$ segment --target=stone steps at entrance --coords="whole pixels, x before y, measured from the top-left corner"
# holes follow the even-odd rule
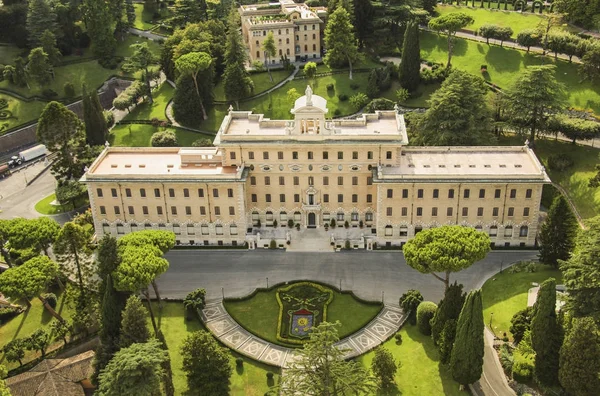
[[[291,233],[291,244],[287,246],[287,252],[333,252],[334,248],[330,244],[330,237],[323,227],[318,228],[304,228],[299,231],[295,231]]]

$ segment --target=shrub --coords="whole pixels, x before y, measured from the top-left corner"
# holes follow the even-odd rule
[[[551,170],[560,171],[564,171],[573,166],[574,162],[572,158],[568,155],[563,153],[559,153],[557,154],[553,154],[548,157],[548,166]]]
[[[288,219],[288,222],[287,223],[289,228],[293,228],[294,227],[294,223],[293,219]]]
[[[53,90],[49,88],[45,88],[42,92],[42,96],[45,98],[50,99],[54,98],[58,96],[58,93]]]
[[[277,220],[274,220],[273,223],[273,227],[277,227],[278,225],[278,224]]]
[[[344,227],[347,228],[349,228],[349,222],[346,220],[344,223]]]
[[[170,130],[157,132],[152,135],[151,142],[152,147],[174,147],[178,146],[177,138],[174,132]]]
[[[341,114],[341,110],[339,109],[335,109],[334,114],[334,116],[340,116]]]
[[[295,226],[298,231],[300,230],[300,224],[298,223],[296,223]]]
[[[101,66],[106,69],[116,69],[118,64],[118,60],[112,57],[110,58],[101,58],[98,62],[100,65]]]
[[[349,240],[346,240],[345,243],[344,248],[348,250],[352,249],[351,248],[351,245]]]
[[[351,83],[350,84],[350,88],[353,90],[357,90],[359,88],[359,84],[358,84],[354,82],[353,82]]]
[[[274,376],[275,375],[271,372],[267,372],[266,375],[266,376],[268,380],[272,380]]]
[[[184,308],[188,311],[195,311],[202,310],[205,305],[205,300],[206,292],[204,288],[199,288],[195,290],[187,294],[187,295],[183,301]]]
[[[6,307],[4,308],[0,308],[0,324],[4,323],[16,316],[22,311],[17,307]]]
[[[41,295],[42,299],[43,299],[54,309],[56,308],[57,304],[57,298],[55,294],[53,293],[45,293]]]
[[[377,98],[379,99],[375,99],[368,103],[365,109],[366,112],[371,113],[375,112],[377,110],[393,110],[395,105],[396,104],[392,101],[388,99],[382,98]]]
[[[114,116],[113,112],[107,110],[103,112],[104,117],[108,128],[110,128],[115,125],[113,124],[115,123]]]
[[[328,85],[327,83],[326,89],[327,87],[327,91],[333,91],[335,88],[333,83],[329,83]]]
[[[510,349],[507,344],[503,344],[500,348],[500,357],[499,355],[500,362],[506,374],[510,375],[510,374],[513,370],[514,358]]]
[[[236,358],[236,367],[241,368],[243,367],[243,362],[244,362],[242,358]]]
[[[257,72],[261,72],[265,70],[264,62],[257,60],[253,62],[251,66],[253,70]]]
[[[277,249],[277,245],[275,240],[273,238],[270,242],[269,247],[269,249]]]
[[[532,380],[533,372],[533,364],[526,360],[519,359],[518,361],[514,361],[512,368],[512,375],[514,380],[518,382],[523,383],[528,382]]]
[[[402,336],[399,332],[397,333],[396,333],[394,337],[396,341],[396,342],[398,345],[402,343]]]
[[[331,227],[334,228],[336,227],[336,220],[334,219],[332,219],[330,223]]]
[[[435,303],[428,301],[424,301],[419,304],[417,311],[417,324],[419,331],[423,334],[428,336],[431,335],[431,326],[430,321],[433,317],[437,309],[437,305]]]
[[[256,227],[259,228],[261,227],[261,223],[260,218],[257,222]]]
[[[357,111],[364,107],[369,101],[369,97],[363,93],[359,92],[350,98],[350,102],[354,109]]]
[[[338,94],[338,97],[341,103],[342,102],[347,101],[349,99],[348,95],[344,94]]]
[[[66,97],[70,98],[75,96],[75,90],[74,85],[70,82],[66,82],[63,87],[63,91]]]
[[[159,119],[155,117],[150,120],[151,121],[151,125],[155,127],[158,127],[160,125],[160,121]]]

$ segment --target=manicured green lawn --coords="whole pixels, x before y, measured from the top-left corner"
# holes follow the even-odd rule
[[[151,12],[144,11],[143,4],[138,3],[134,4],[136,17],[134,25],[135,29],[146,30],[150,30],[154,25],[152,22],[153,16]]]
[[[205,330],[198,319],[185,320],[184,308],[181,302],[165,302],[162,311],[158,309],[157,305],[153,304],[157,322],[165,337],[169,350],[173,375],[173,379],[176,395],[186,394],[187,388],[187,379],[185,374],[182,370],[183,359],[180,350],[187,335],[195,331]],[[269,390],[265,372],[270,371],[275,373],[275,384],[278,380],[279,369],[264,365],[244,357],[243,370],[235,369],[235,358],[239,356],[232,353],[230,361],[233,371],[231,382],[230,395],[242,396],[247,395],[262,396]]]
[[[512,335],[509,331],[511,319],[515,313],[527,307],[527,292],[532,287],[532,282],[540,283],[549,278],[554,277],[559,285],[562,280],[562,275],[560,271],[549,266],[541,264],[536,264],[536,272],[531,273],[523,271],[512,274],[507,270],[500,274],[495,275],[487,281],[482,288],[482,296],[484,312],[484,321],[488,328],[492,312],[493,313],[492,324],[492,328],[495,334],[501,338],[505,332],[512,340]]]
[[[153,91],[153,102],[151,105],[147,102],[142,103],[133,109],[130,113],[126,115],[125,120],[150,120],[154,118],[161,120],[168,120],[165,113],[168,102],[173,96],[175,89],[167,83],[163,83],[158,89]]]
[[[13,318],[6,323],[0,325],[0,361],[4,365],[10,370],[19,366],[19,362],[13,363],[9,363],[4,360],[4,355],[1,350],[9,341],[18,338],[26,338],[40,327],[44,328],[48,326],[53,318],[43,306],[38,298],[31,300],[32,307],[28,310]],[[58,299],[56,311],[66,320],[69,321],[73,312],[64,302],[64,293],[56,293]],[[26,351],[23,364],[32,360],[39,355],[34,351]],[[62,345],[62,341],[51,344],[47,351],[53,350]]]
[[[155,56],[159,56],[162,48],[162,45],[154,41],[145,38],[132,35],[127,35],[123,41],[118,41],[117,47],[115,55],[120,56],[126,57],[131,56],[133,52],[130,47],[132,44],[143,43],[148,43],[148,46]]]
[[[477,31],[483,24],[493,24],[512,28],[514,33],[512,37],[516,37],[519,32],[526,29],[535,29],[539,24],[544,23],[547,18],[545,14],[533,14],[527,13],[523,14],[518,12],[503,11],[504,4],[501,4],[501,10],[497,11],[493,9],[483,8],[479,8],[479,1],[476,1],[476,8],[472,8],[463,6],[449,5],[437,5],[436,10],[439,15],[444,15],[449,13],[460,12],[465,13],[470,16],[475,20],[474,24],[467,26],[466,29]]]
[[[396,387],[386,392],[378,391],[376,395],[394,396],[398,395],[407,396],[440,395],[452,396],[466,395],[470,392],[461,392],[458,384],[452,378],[448,368],[440,363],[437,349],[433,344],[431,337],[422,335],[417,329],[417,327],[406,324],[400,331],[403,340],[401,344],[397,345],[394,337],[382,345],[392,353],[396,361],[402,363],[395,377]],[[372,351],[356,359],[369,370],[374,356]]]
[[[111,130],[109,138],[109,143],[114,146],[135,147],[150,147],[152,134],[160,130],[160,128],[145,124],[121,124],[116,126]],[[210,137],[206,135],[178,128],[172,127],[170,129],[175,131],[178,141],[180,147],[190,147],[194,141],[201,138]]]
[[[594,168],[596,163],[600,163],[599,155],[600,150],[589,146],[579,145],[574,145],[568,142],[560,141],[556,141],[551,138],[546,139],[536,139],[535,153],[544,165],[552,181],[557,183],[563,187],[568,193],[578,210],[581,216],[585,219],[593,217],[600,214],[600,188],[592,188],[588,187],[588,181],[596,172]],[[561,172],[550,170],[547,165],[549,155],[563,153],[568,155],[574,162],[573,167]],[[501,138],[499,143],[505,145],[522,145],[525,137],[515,136]]]
[[[254,83],[254,90],[252,95],[256,95],[267,90],[276,85],[288,77],[292,72],[285,70],[275,70],[271,72],[273,79],[272,83],[267,72],[249,74]],[[216,84],[213,92],[214,94],[214,100],[219,101],[226,101],[224,90],[224,85],[220,82]]]
[[[546,64],[556,64],[556,79],[567,87],[569,105],[579,108],[592,109],[596,114],[600,114],[600,86],[587,81],[581,82],[581,78],[578,73],[578,68],[576,64],[561,60],[556,60],[552,57],[532,54],[528,54],[524,51],[496,46],[489,46],[483,43],[457,38],[455,42],[452,63],[453,67],[481,76],[481,65],[487,65],[488,74],[483,78],[503,89],[510,88],[521,72],[526,66]],[[445,36],[439,36],[435,33],[421,32],[420,38],[421,52],[421,57],[429,61],[440,62],[444,64],[447,62],[447,40]]]
[[[75,209],[83,206],[89,204],[87,194],[83,197],[75,201],[75,208],[69,203],[62,205],[57,206],[49,204],[57,198],[54,193],[39,201],[35,206],[36,211],[42,214],[47,215],[53,215],[71,211]]]
[[[245,328],[262,338],[273,343],[294,347],[294,345],[287,345],[276,338],[279,314],[279,306],[275,296],[276,288],[269,291],[259,291],[251,299],[243,301],[225,301],[224,305],[232,317]],[[355,300],[350,294],[342,294],[334,291],[333,301],[328,305],[326,321],[331,322],[339,321],[342,325],[339,330],[340,339],[357,331],[363,327],[380,312],[382,306],[365,304]]]
[[[38,118],[39,115],[45,106],[47,102],[37,101],[26,102],[6,94],[0,92],[0,99],[6,99],[8,107],[0,109],[0,113],[4,112],[4,116],[0,114],[0,135],[2,135],[4,130],[17,126]]]

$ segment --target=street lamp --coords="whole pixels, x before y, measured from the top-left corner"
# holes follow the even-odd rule
[[[493,312],[491,312],[490,315],[490,320],[489,325],[490,329],[494,335],[495,337],[495,333],[492,326]]]
[[[268,277],[266,277],[266,288],[268,289],[269,288],[269,284]]]

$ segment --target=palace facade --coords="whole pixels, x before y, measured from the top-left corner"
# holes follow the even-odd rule
[[[361,229],[360,241],[352,242],[354,246],[371,248],[374,242],[380,245],[401,245],[421,230],[447,224],[455,224],[473,227],[488,233],[495,246],[534,246],[537,233],[542,186],[551,181],[531,149],[526,146],[510,147],[409,147],[403,116],[395,110],[364,114],[354,120],[338,120],[329,118],[326,99],[316,95],[307,86],[306,95],[297,100],[292,111],[294,120],[272,120],[251,112],[230,110],[223,120],[212,148],[133,148],[107,147],[86,172],[81,181],[87,185],[97,235],[118,235],[142,229],[172,230],[180,244],[228,245],[255,244],[257,231],[275,230],[297,224],[303,228],[319,228],[334,221],[340,226]],[[285,238],[294,240],[294,231],[290,230]]]

